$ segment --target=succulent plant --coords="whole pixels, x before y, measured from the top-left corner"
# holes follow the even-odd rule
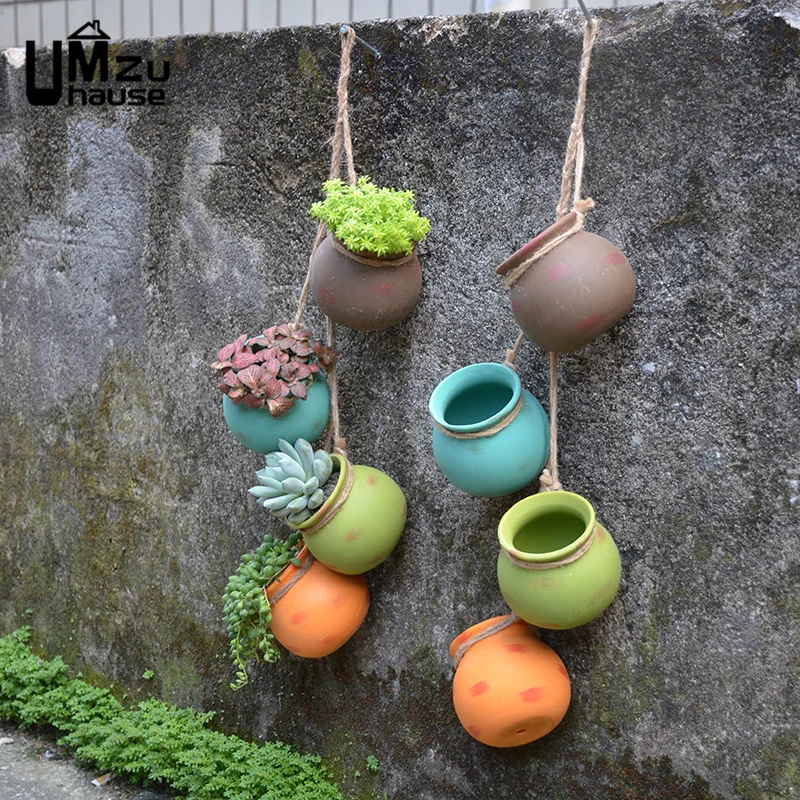
[[[332,472],[333,463],[329,454],[323,450],[314,451],[309,442],[301,438],[292,445],[284,439],[279,439],[279,450],[266,455],[266,468],[255,472],[260,484],[249,489],[250,494],[258,498],[258,503],[276,517],[286,519],[290,524],[297,525],[310,518],[315,509],[319,508],[325,500],[324,487]]]
[[[336,351],[319,342],[311,340],[311,330],[286,324],[265,329],[262,335],[250,338],[245,334],[219,351],[218,360],[211,365],[221,380],[218,387],[236,405],[243,403],[257,409],[265,406],[275,418],[291,409],[297,399],[305,400],[308,390],[320,368],[330,371]]]
[[[368,176],[362,176],[354,186],[337,179],[324,182],[325,200],[313,204],[309,212],[314,218],[324,222],[336,238],[351,252],[380,257],[397,257],[403,254],[411,254],[416,243],[425,237],[430,230],[430,222],[415,210],[413,192],[374,186]]]
[[[270,630],[272,615],[264,590],[267,585],[278,577],[289,563],[299,567],[302,563],[297,556],[305,544],[300,533],[293,533],[285,540],[276,539],[268,534],[256,552],[243,555],[236,573],[230,577],[223,596],[224,608],[223,620],[226,624],[231,641],[230,654],[237,667],[236,679],[230,687],[237,690],[248,683],[246,668],[249,661],[261,659],[267,662],[275,662],[280,656],[280,651]]]

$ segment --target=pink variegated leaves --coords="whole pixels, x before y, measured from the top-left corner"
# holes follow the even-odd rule
[[[285,324],[265,329],[262,335],[250,338],[244,335],[219,350],[218,359],[212,366],[221,380],[218,388],[236,405],[243,403],[254,409],[266,407],[274,417],[280,416],[292,408],[296,400],[305,400],[309,388],[320,368],[330,371],[337,352],[321,343],[312,340],[310,330]]]

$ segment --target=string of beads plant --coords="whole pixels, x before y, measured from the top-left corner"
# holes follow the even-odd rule
[[[255,552],[243,555],[237,571],[230,577],[223,595],[223,616],[230,638],[230,655],[237,669],[236,676],[230,688],[239,689],[248,683],[247,666],[250,662],[260,660],[270,663],[277,661],[281,653],[271,629],[272,612],[264,590],[290,564],[300,568],[301,564],[298,555],[304,546],[301,534],[294,532],[285,540],[278,539],[270,534],[265,535],[263,542]]]

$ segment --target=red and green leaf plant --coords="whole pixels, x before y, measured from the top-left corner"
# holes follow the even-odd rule
[[[338,352],[320,342],[312,340],[312,331],[288,324],[266,328],[261,335],[249,338],[244,334],[221,349],[212,367],[220,381],[218,388],[236,405],[243,403],[254,409],[266,407],[275,418],[290,410],[297,400],[306,400],[308,390],[320,369],[329,372]]]

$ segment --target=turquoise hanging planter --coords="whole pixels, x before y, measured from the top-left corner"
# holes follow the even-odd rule
[[[445,378],[430,396],[429,411],[434,422],[433,447],[438,465],[447,478],[460,489],[475,496],[502,496],[523,488],[540,474],[549,456],[549,426],[546,414],[537,399],[523,388],[516,372],[506,365],[497,363],[479,363],[462,368]]]
[[[294,406],[287,412],[274,418],[266,406],[258,409],[252,408],[243,403],[235,405],[227,395],[223,395],[223,410],[225,419],[235,438],[245,447],[263,455],[278,450],[279,438],[294,443],[299,437],[313,443],[324,433],[328,425],[330,410],[330,395],[326,380],[319,375],[309,387],[306,400],[296,400]]]

